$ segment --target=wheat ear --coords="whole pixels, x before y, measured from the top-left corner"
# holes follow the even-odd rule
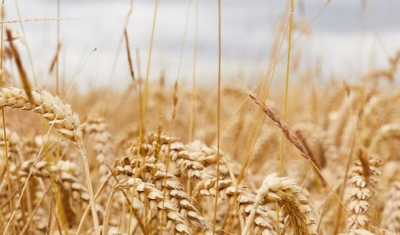
[[[276,173],[267,176],[262,185],[258,190],[253,206],[252,210],[247,221],[244,229],[241,235],[247,235],[252,224],[258,207],[268,202],[277,202],[283,211],[283,216],[287,218],[294,230],[296,235],[316,235],[315,222],[311,215],[312,211],[307,198],[302,192],[302,190],[295,182],[284,177],[278,177]]]
[[[380,174],[379,168],[382,164],[380,160],[369,159],[369,166],[363,166],[360,160],[355,160],[355,166],[352,170],[351,177],[349,180],[349,184],[351,185],[350,197],[351,197],[348,207],[350,214],[347,221],[347,227],[350,231],[358,229],[370,229],[369,227],[371,214],[373,207],[371,204],[371,200],[373,196],[375,190],[374,189],[377,182],[377,178]],[[369,172],[367,176],[365,172]]]
[[[70,172],[77,166],[71,162],[60,160],[57,164],[51,163],[44,161],[40,161],[36,162],[32,161],[26,161],[21,164],[18,170],[17,174],[23,183],[26,181],[30,171],[32,171],[32,176],[43,178],[51,178],[51,175],[54,174],[54,181],[61,186],[61,188],[67,192],[70,192],[73,200],[77,202],[89,202],[89,196],[85,187],[79,183],[77,178]]]
[[[73,141],[76,145],[78,151],[81,155],[84,164],[84,168],[86,176],[88,190],[92,212],[94,227],[97,235],[100,233],[99,225],[95,205],[88,161],[82,138],[82,128],[79,119],[78,114],[72,111],[70,105],[62,101],[59,97],[51,95],[49,92],[45,91],[31,90],[32,102],[30,102],[27,92],[23,89],[10,87],[11,88],[0,88],[0,108],[8,107],[32,111],[41,115],[47,120],[48,124],[56,129],[64,137]]]
[[[169,228],[174,227],[175,232],[183,233],[184,231],[201,230],[206,229],[206,221],[197,209],[193,204],[193,200],[184,190],[183,185],[178,181],[180,179],[169,173],[165,172],[165,166],[161,163],[156,165],[149,159],[145,162],[140,158],[138,165],[144,165],[143,167],[135,168],[137,159],[135,157],[127,158],[122,158],[117,163],[113,170],[114,174],[119,176],[120,180],[116,188],[123,188],[130,189],[135,196],[144,203],[149,200],[150,204],[150,208],[154,213],[162,222],[167,222],[167,227]],[[161,193],[162,198],[147,196],[145,195],[152,191],[155,194]],[[176,212],[182,216],[182,218],[175,218],[175,216],[170,217],[171,213],[175,213]],[[158,207],[152,208],[152,200],[158,203]],[[173,212],[169,206],[170,204],[174,206]],[[142,190],[138,188],[141,184],[144,188]],[[141,182],[148,183],[143,186]],[[163,210],[167,213],[165,214],[160,212]],[[131,189],[134,185],[135,190]],[[142,145],[143,149],[146,147]],[[139,177],[133,177],[137,175]]]
[[[384,140],[387,140],[393,138],[399,138],[400,136],[400,125],[397,123],[392,123],[388,124],[382,125],[375,135],[373,137],[369,146],[369,150],[371,153],[375,153],[380,142]]]
[[[384,209],[382,213],[382,227],[395,232],[400,231],[400,181],[394,181],[392,184],[388,199]]]
[[[96,162],[96,166],[99,178],[99,182],[104,182],[107,178],[109,171],[109,167],[115,159],[115,150],[112,144],[112,136],[108,129],[109,129],[105,119],[99,116],[88,117],[84,124],[85,126],[83,131],[89,135],[89,138],[93,144],[93,148],[95,155]]]

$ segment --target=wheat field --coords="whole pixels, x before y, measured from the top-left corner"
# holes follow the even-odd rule
[[[171,87],[162,76],[157,82],[137,75],[130,54],[128,31],[123,32],[132,84],[121,91],[105,87],[82,92],[78,89],[59,86],[58,77],[56,85],[34,87],[27,76],[11,31],[2,25],[6,41],[2,42],[0,105],[2,120],[0,135],[0,233],[5,234],[218,234],[328,235],[337,234],[366,235],[375,234],[384,235],[399,234],[400,228],[400,94],[396,82],[396,74],[400,51],[388,58],[389,67],[372,70],[350,83],[343,78],[332,79],[326,85],[307,79],[318,74],[309,72],[302,74],[285,92],[268,82],[275,76],[289,84],[288,76],[274,75],[272,71],[257,80],[256,85],[238,81],[223,82],[212,88],[203,84],[182,85],[177,81]],[[17,75],[4,65],[3,61],[16,64]],[[295,73],[297,68],[286,66],[288,72]],[[50,69],[57,64],[58,50]],[[289,18],[288,33],[294,29]],[[290,46],[290,34],[285,34]],[[291,60],[289,47],[286,57]]]

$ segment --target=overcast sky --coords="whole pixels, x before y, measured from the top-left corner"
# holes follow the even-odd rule
[[[363,1],[359,0],[331,0],[328,5],[325,0],[303,0],[296,2],[294,21],[299,22],[301,18],[308,22],[321,12],[310,27],[312,34],[301,38],[294,48],[301,55],[301,65],[306,69],[322,63],[322,77],[317,79],[326,79],[336,76],[342,76],[349,79],[359,76],[374,67],[386,67],[388,56],[394,55],[400,47],[400,0]],[[60,32],[63,43],[61,55],[62,70],[68,82],[77,76],[79,86],[84,87],[89,84],[101,86],[109,84],[112,76],[114,87],[125,87],[130,81],[124,46],[121,51],[115,72],[112,68],[120,39],[123,32],[124,22],[130,6],[130,0],[61,0],[61,17],[72,18],[61,22]],[[241,77],[248,82],[266,72],[272,44],[282,19],[287,13],[287,1],[279,0],[222,0],[222,25],[223,79],[227,80]],[[190,84],[193,60],[195,14],[197,0],[159,0],[153,55],[150,77],[155,80],[164,70],[168,81],[173,81],[177,78],[181,51],[183,45],[182,63],[179,78],[182,83]],[[198,43],[197,76],[199,81],[213,84],[217,73],[218,40],[217,27],[217,0],[200,0],[198,10]],[[40,86],[47,85],[55,78],[47,72],[56,49],[56,22],[52,21],[24,22],[26,40],[29,45]],[[129,20],[128,30],[135,66],[136,62],[135,50],[140,51],[141,71],[144,76],[148,56],[154,6],[154,1],[144,0],[135,0],[132,14]],[[57,17],[57,0],[20,0],[18,5],[23,19]],[[6,16],[9,20],[17,18],[15,1],[6,1]],[[23,57],[28,58],[24,45],[19,44]],[[22,31],[19,24],[9,24],[11,28]],[[29,69],[26,58],[24,62]],[[295,30],[294,37],[299,35]]]

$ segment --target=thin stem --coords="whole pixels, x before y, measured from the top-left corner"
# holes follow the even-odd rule
[[[16,8],[18,16],[18,21],[20,24],[21,29],[24,36],[25,37],[26,47],[28,55],[30,66],[32,70],[32,73],[34,81],[35,87],[38,87],[36,76],[36,73],[32,58],[28,41],[27,42],[26,34],[24,28],[23,21],[20,13],[19,4],[19,0],[15,0]],[[58,21],[61,19],[57,19]]]
[[[199,0],[196,1],[195,20],[195,35],[194,40],[193,63],[192,78],[192,82],[191,103],[190,124],[189,129],[189,142],[192,142],[194,133],[195,120],[196,106],[196,70],[197,60],[198,40],[198,16]]]
[[[291,0],[289,17],[289,21],[288,42],[288,49],[287,53],[286,70],[285,92],[284,103],[283,122],[286,122],[287,111],[288,99],[289,84],[290,76],[290,65],[292,40],[293,20],[294,4],[294,0]],[[279,172],[279,176],[282,176],[284,151],[284,133],[282,132],[281,136],[280,155]]]
[[[90,199],[90,205],[92,213],[93,221],[95,230],[95,234],[99,235],[100,233],[99,222],[95,205],[95,199],[94,195],[91,181],[89,165],[85,149],[83,145],[82,141],[78,141],[77,144],[77,148],[81,155],[84,167],[87,183],[88,191]]]
[[[56,64],[56,95],[57,95],[61,94],[59,92],[59,55],[57,55]],[[58,48],[60,44],[60,20],[57,20],[57,46]],[[57,18],[60,18],[60,1],[62,0],[58,0],[57,3]],[[57,48],[57,54],[59,54],[59,49]]]
[[[221,41],[222,43],[221,36],[221,0],[218,0],[218,91],[217,112],[217,158],[216,185],[218,189],[218,187],[220,175],[220,131],[221,119],[221,85]],[[216,230],[216,221],[217,217],[218,205],[219,190],[216,190],[215,197],[214,206],[213,227],[213,234],[215,234]]]

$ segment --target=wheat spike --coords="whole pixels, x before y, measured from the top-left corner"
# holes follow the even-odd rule
[[[25,110],[29,110],[42,115],[42,117],[46,119],[50,126],[56,129],[63,136],[73,141],[76,145],[78,150],[82,157],[90,199],[90,203],[92,211],[93,221],[96,233],[96,235],[100,233],[98,226],[98,219],[95,205],[88,161],[82,138],[82,128],[77,114],[73,112],[69,104],[64,103],[59,97],[51,95],[50,92],[34,90],[31,91],[32,98],[32,102],[30,102],[27,92],[23,89],[10,87],[12,88],[0,88],[0,108],[8,107]]]
[[[400,232],[400,213],[399,215],[400,209],[400,181],[396,181],[391,184],[393,185],[392,186],[389,195],[390,195],[388,199],[384,209],[382,213],[382,227],[388,229],[389,231],[396,232],[396,233]]]
[[[302,193],[302,189],[295,184],[297,183],[284,177],[278,177],[276,173],[267,176],[264,181],[261,187],[258,189],[254,204],[248,221],[242,233],[244,235],[248,235],[250,224],[254,219],[255,213],[259,206],[268,202],[276,202],[280,205],[284,218],[286,216],[296,235],[316,235],[315,222],[312,216],[312,210],[309,204],[306,196]]]
[[[369,169],[364,169],[360,161],[356,159],[354,168],[352,169],[351,178],[349,179],[349,183],[351,186],[350,196],[351,198],[347,209],[351,212],[347,221],[347,227],[350,231],[358,229],[364,229],[369,230],[371,211],[372,213],[373,206],[371,203],[371,199],[374,193],[374,188],[377,181],[377,176],[380,175],[379,168],[382,164],[380,160],[371,159],[369,162]],[[370,171],[369,174],[370,175],[369,180],[365,178],[363,171],[367,171],[366,170]]]

